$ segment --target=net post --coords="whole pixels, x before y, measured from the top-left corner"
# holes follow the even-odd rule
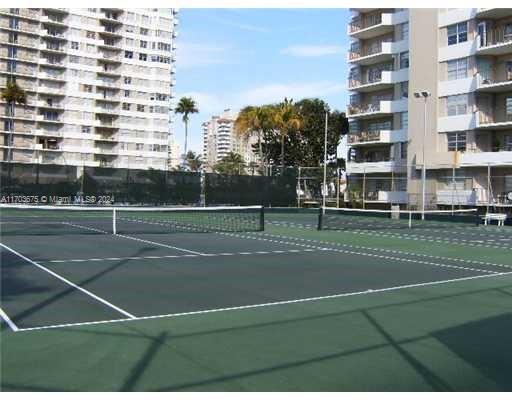
[[[320,207],[319,210],[318,221],[317,230],[322,230],[323,218],[323,207]]]
[[[260,231],[264,231],[264,207],[262,206],[260,211],[259,230]]]
[[[112,232],[115,236],[117,233],[116,221],[117,219],[116,212],[116,208],[113,208],[113,212],[112,217],[113,218],[112,223]]]
[[[408,227],[411,228],[412,228],[412,211],[409,210],[409,216]]]

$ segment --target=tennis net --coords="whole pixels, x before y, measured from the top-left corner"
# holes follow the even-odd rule
[[[42,235],[71,233],[86,234],[117,234],[191,232],[235,232],[260,231],[264,229],[264,212],[262,206],[230,207],[193,207],[189,208],[145,207],[98,207],[76,206],[45,206],[11,205],[0,204],[0,235]]]
[[[441,229],[459,226],[478,225],[479,219],[477,209],[437,210],[431,210],[423,212],[419,211],[354,209],[348,208],[331,208],[328,207],[320,209],[318,220],[318,230],[344,230],[348,231],[361,230],[387,230],[420,228]]]

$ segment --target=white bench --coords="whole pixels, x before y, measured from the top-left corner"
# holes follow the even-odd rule
[[[482,217],[484,221],[484,225],[488,225],[488,223],[492,221],[496,221],[498,222],[498,226],[503,226],[505,221],[507,218],[507,214],[499,213],[487,213]]]

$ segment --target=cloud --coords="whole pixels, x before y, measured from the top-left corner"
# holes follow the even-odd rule
[[[286,48],[281,51],[282,54],[290,55],[296,57],[319,57],[343,54],[345,50],[344,46],[328,45],[294,45]]]
[[[282,101],[285,97],[292,98],[297,101],[304,98],[321,97],[336,93],[342,92],[346,87],[345,85],[337,82],[327,81],[316,81],[318,82],[298,83],[291,83],[285,84],[279,83],[269,84],[247,90],[241,93],[237,102],[238,105],[257,104],[264,104]]]
[[[223,64],[228,63],[229,58],[227,54],[229,47],[222,47],[215,45],[204,44],[184,42],[179,42],[177,52],[177,64],[178,68],[184,68],[184,69],[203,66],[207,66],[217,64]]]

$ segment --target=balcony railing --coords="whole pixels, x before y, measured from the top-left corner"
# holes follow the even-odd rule
[[[375,112],[380,111],[380,102],[376,102],[374,103],[366,104],[352,105],[348,105],[347,107],[348,115],[353,115],[358,114]]]
[[[366,142],[379,141],[380,139],[380,131],[376,130],[378,131],[370,131],[354,133],[350,133],[347,137],[348,144],[364,143]]]
[[[378,71],[374,71],[365,75],[364,79],[363,77],[357,77],[349,79],[349,88],[353,88],[358,87],[364,85],[375,83],[378,83],[382,81],[382,72],[386,70],[382,70]]]
[[[349,59],[351,60],[360,58],[372,55],[381,53],[382,51],[382,43],[385,43],[383,42],[377,42],[369,46],[364,46],[359,49],[355,49],[350,51],[349,54]]]
[[[512,33],[503,26],[498,28],[492,29],[487,30],[485,36],[479,38],[479,47],[484,48],[512,42]]]
[[[507,114],[509,113],[504,112],[504,118],[496,118],[496,117],[493,111],[480,110],[478,113],[478,120],[480,125],[494,124],[505,123],[512,123],[512,114]]]
[[[490,85],[508,82],[512,82],[512,71],[506,71],[500,75],[495,67],[490,69],[478,71],[477,75],[478,77],[478,85],[481,86]]]
[[[350,34],[382,23],[382,14],[378,14],[368,15],[367,16],[359,17],[354,18],[350,23]]]

